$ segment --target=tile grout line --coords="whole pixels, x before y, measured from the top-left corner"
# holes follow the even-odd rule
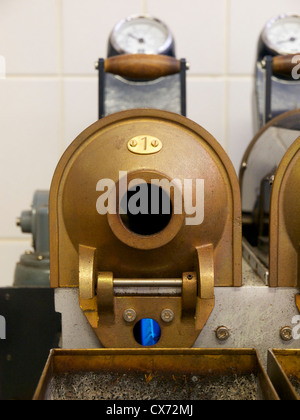
[[[25,244],[31,241],[31,238],[25,237],[26,238],[14,237],[2,237],[4,238],[0,238],[0,244],[15,243],[25,243]]]
[[[141,0],[142,4],[141,3],[142,9],[142,14],[147,14],[147,8],[148,10],[147,4],[147,0]]]
[[[32,74],[15,74],[7,75],[5,80],[16,80],[20,79],[20,80],[24,79],[31,80],[59,80],[60,78],[67,79],[93,79],[97,80],[97,75],[85,73],[85,74],[76,73],[72,74],[64,74],[60,72],[57,74],[50,75]],[[219,79],[223,80],[228,79],[252,79],[254,76],[254,74],[226,74],[222,73],[218,74],[200,73],[189,73],[188,76],[189,78],[210,79]]]
[[[224,97],[225,98],[224,105],[224,142],[225,150],[229,153],[230,140],[229,137],[230,130],[229,125],[229,95],[230,97],[229,90],[229,85],[231,77],[230,76],[230,23],[231,19],[230,18],[231,0],[226,0],[225,5],[226,9],[225,18],[225,85],[224,90],[225,88]]]
[[[61,155],[65,149],[64,144],[65,123],[64,120],[64,85],[63,62],[63,6],[61,0],[57,0],[57,11],[58,31],[57,35],[58,49],[58,71],[59,107],[60,112],[59,113],[59,154]]]

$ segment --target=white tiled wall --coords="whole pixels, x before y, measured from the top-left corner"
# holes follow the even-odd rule
[[[176,39],[178,58],[185,57],[191,66],[188,76],[188,116],[210,131],[224,147],[238,170],[242,156],[253,135],[252,128],[251,99],[253,84],[253,69],[257,39],[264,24],[268,19],[280,13],[300,13],[300,0],[64,0],[0,0],[0,140],[1,144],[0,161],[0,286],[12,285],[15,264],[20,256],[30,245],[30,236],[22,234],[15,224],[15,220],[22,210],[29,208],[35,189],[49,189],[53,171],[63,151],[80,132],[97,119],[97,75],[94,69],[94,62],[100,57],[105,57],[109,32],[118,20],[132,14],[149,13],[165,21],[170,27]],[[4,58],[6,65],[6,79],[2,78]]]

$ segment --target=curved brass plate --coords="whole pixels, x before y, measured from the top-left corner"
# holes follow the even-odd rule
[[[271,201],[270,224],[270,287],[300,287],[299,256],[300,230],[300,220],[299,216],[300,212],[300,136],[292,145],[284,156],[277,170],[273,185]]]

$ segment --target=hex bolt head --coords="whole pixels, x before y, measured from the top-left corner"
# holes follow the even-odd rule
[[[224,326],[221,326],[217,328],[216,333],[216,338],[220,341],[226,341],[230,337],[230,333],[228,328]]]
[[[123,314],[123,317],[126,322],[134,322],[136,318],[136,313],[134,309],[126,309]]]
[[[168,309],[164,309],[161,313],[161,318],[164,322],[168,323],[173,321],[174,317],[174,312],[172,310]]]
[[[288,342],[293,340],[293,332],[291,327],[283,327],[280,331],[280,336],[282,340]]]

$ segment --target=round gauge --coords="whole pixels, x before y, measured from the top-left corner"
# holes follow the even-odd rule
[[[262,35],[262,39],[267,47],[274,53],[279,55],[294,54],[300,53],[300,16],[295,16],[281,15],[273,19],[268,22],[264,30]]]
[[[120,21],[114,28],[109,39],[108,56],[123,54],[162,54],[174,56],[175,55],[174,46],[174,39],[168,27],[161,21],[155,18],[148,16],[132,16]]]

